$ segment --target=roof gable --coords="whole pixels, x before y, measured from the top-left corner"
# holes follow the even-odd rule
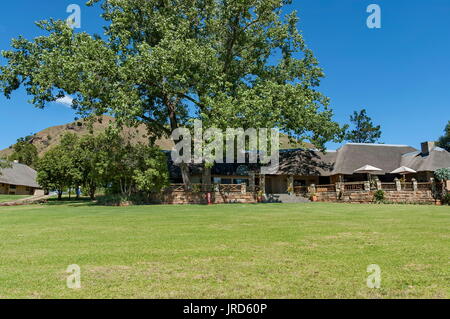
[[[24,186],[36,188],[40,188],[36,180],[37,176],[37,172],[33,169],[25,165],[17,163],[11,163],[12,167],[1,169],[0,182],[1,183],[20,186]]]
[[[382,169],[382,173],[388,173],[401,166],[402,156],[403,154],[418,151],[414,148],[409,146],[403,145],[375,144],[348,143],[338,150],[336,161],[332,174],[342,174],[349,175],[353,174],[355,170],[365,165],[370,165]]]

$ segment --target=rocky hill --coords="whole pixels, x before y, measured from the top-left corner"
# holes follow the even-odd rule
[[[92,131],[96,133],[104,131],[110,123],[115,121],[114,117],[105,116],[100,117],[90,125],[86,120],[79,120],[68,124],[50,127],[32,135],[30,140],[36,147],[40,156],[53,146],[58,144],[62,136],[67,132],[71,132],[80,135],[80,136],[88,134]],[[136,128],[125,127],[122,135],[133,143],[147,143],[149,138],[146,126],[142,125]],[[174,144],[172,140],[168,138],[164,138],[157,140],[156,144],[163,150],[171,150]],[[281,134],[280,139],[281,148],[290,148],[299,147],[302,145],[291,145],[287,136]],[[12,152],[12,145],[8,148],[0,151],[0,157],[8,157]],[[304,147],[312,147],[312,144],[305,144]]]

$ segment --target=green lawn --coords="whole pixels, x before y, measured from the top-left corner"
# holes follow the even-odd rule
[[[322,203],[294,204],[192,206],[163,206],[101,207],[78,203],[67,203],[38,206],[0,207],[0,298],[7,298],[284,298],[450,298],[450,208],[433,206],[328,204]],[[81,267],[81,290],[66,289],[67,266],[76,263]],[[366,267],[371,264],[379,264],[382,272],[381,289],[368,289]]]
[[[28,195],[0,195],[0,203],[8,202],[13,201],[19,200],[24,198],[31,197]]]

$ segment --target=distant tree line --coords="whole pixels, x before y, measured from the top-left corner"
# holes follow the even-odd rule
[[[109,194],[119,194],[128,197],[137,193],[142,193],[148,195],[153,192],[158,192],[168,184],[169,177],[166,156],[157,147],[140,144],[133,145],[124,140],[117,130],[109,129],[97,135],[91,134],[81,137],[73,133],[66,133],[62,138],[59,144],[46,152],[42,158],[37,161],[37,181],[44,189],[57,191],[59,200],[65,190],[78,190],[79,188],[93,200],[98,189],[103,188]]]
[[[350,116],[350,121],[353,125],[353,129],[346,132],[345,136],[345,140],[355,143],[373,143],[378,142],[382,134],[381,127],[380,125],[376,126],[372,123],[372,119],[368,116],[366,110],[362,109],[361,111],[354,111],[353,115]]]

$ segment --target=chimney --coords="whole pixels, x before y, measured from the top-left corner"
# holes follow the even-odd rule
[[[427,141],[429,142],[425,142],[421,143],[421,149],[422,155],[428,155],[430,152],[435,146],[435,142],[433,142]]]

